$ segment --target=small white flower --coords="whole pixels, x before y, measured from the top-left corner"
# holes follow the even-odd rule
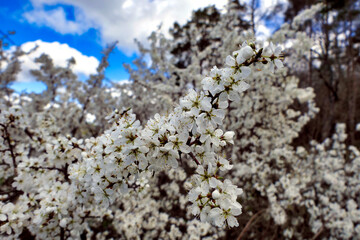
[[[59,224],[62,228],[65,228],[67,224],[67,220],[68,219],[65,218],[61,219],[61,220]]]
[[[211,221],[212,221],[214,225],[218,227],[222,227],[224,225],[225,219],[223,212],[223,210],[217,207],[212,209],[211,209],[209,213],[209,217]]]
[[[233,165],[230,164],[229,161],[224,158],[220,157],[218,157],[218,163],[217,163],[220,168],[218,168],[222,171],[224,171],[232,169]]]
[[[245,42],[240,50],[234,52],[233,55],[235,56],[236,54],[236,60],[238,64],[241,64],[252,57],[255,54],[253,49]]]
[[[210,76],[205,78],[202,81],[204,91],[205,90],[209,91],[213,96],[217,93],[224,90],[224,85],[222,78],[223,78],[222,74],[222,70],[219,70],[216,66],[211,69]]]
[[[233,131],[228,131],[224,133],[223,138],[226,142],[233,144],[234,144],[233,138],[235,134],[235,132]]]
[[[190,151],[190,147],[187,145],[186,144],[188,140],[189,134],[187,133],[183,133],[179,134],[172,136],[169,137],[169,141],[164,147],[167,149],[171,149],[183,152],[184,153],[189,153]]]
[[[210,125],[202,132],[200,139],[200,140],[203,144],[206,140],[210,139],[211,143],[218,147],[220,143],[220,137],[222,136],[223,132],[221,129],[216,129]]]
[[[220,198],[221,196],[221,195],[217,189],[214,191],[213,190],[212,196],[215,200]]]
[[[271,41],[268,47],[267,47],[265,51],[268,56],[269,64],[270,71],[274,73],[274,67],[281,68],[283,67],[283,64],[281,60],[279,59],[282,49],[280,46],[275,47]]]
[[[201,195],[203,193],[203,189],[199,188],[201,187],[197,187],[195,188],[190,190],[189,194],[188,195],[189,200],[190,202],[194,202],[198,199],[199,195]]]

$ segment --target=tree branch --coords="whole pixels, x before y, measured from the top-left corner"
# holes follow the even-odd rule
[[[311,240],[316,240],[316,238],[318,238],[320,236],[324,229],[324,227],[323,225],[320,229],[314,236]]]
[[[189,154],[194,161],[195,161],[197,165],[202,165],[200,163],[192,152],[189,153]]]
[[[251,217],[237,239],[237,240],[241,240],[244,235],[246,232],[250,227],[250,226],[255,219],[265,211],[268,209],[264,209],[262,210],[261,210]]]
[[[12,160],[14,169],[14,174],[16,177],[17,173],[17,167],[16,158],[13,147],[11,143],[10,135],[7,129],[7,126],[3,124],[0,125],[3,127],[5,136],[3,136],[6,141],[7,142],[9,146],[9,150],[11,155]]]

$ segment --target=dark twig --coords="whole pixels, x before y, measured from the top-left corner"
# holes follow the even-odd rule
[[[200,165],[200,163],[192,152],[189,153],[189,154],[194,161],[195,161],[197,165]]]
[[[323,225],[317,233],[316,233],[312,239],[313,240],[315,240],[320,236],[324,229],[324,227]]]
[[[266,211],[266,209],[262,209],[264,210],[261,210],[251,217],[237,239],[237,240],[241,240],[244,235],[246,232],[250,227],[253,221],[260,215],[265,211]]]
[[[3,127],[5,136],[4,137],[4,138],[6,141],[8,143],[11,156],[13,164],[14,170],[14,174],[16,177],[17,173],[17,168],[16,157],[14,152],[13,145],[11,143],[10,135],[8,131],[7,126],[3,124],[0,125]]]
[[[48,167],[40,167],[32,166],[29,168],[37,170],[41,169],[46,170],[56,170],[64,174],[65,180],[69,180],[68,171],[68,166],[69,166],[67,162],[64,167],[64,168]]]

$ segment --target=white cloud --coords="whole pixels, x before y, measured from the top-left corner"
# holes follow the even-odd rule
[[[31,23],[35,23],[40,26],[44,25],[54,29],[62,34],[70,33],[75,34],[80,34],[85,32],[91,27],[90,23],[80,11],[76,14],[77,18],[77,21],[66,20],[66,14],[63,8],[59,7],[58,8],[47,11],[43,9],[37,9],[24,13],[24,17]]]
[[[35,9],[30,12],[26,12],[24,16],[30,22],[50,27],[61,33],[75,33],[80,34],[91,28],[95,28],[99,30],[101,34],[103,42],[106,43],[118,40],[120,49],[129,55],[136,50],[136,45],[133,40],[135,38],[144,42],[151,32],[157,28],[162,22],[162,29],[166,32],[173,24],[176,21],[183,24],[190,18],[192,10],[207,6],[213,4],[220,8],[226,5],[227,0],[180,0],[176,1],[162,0],[109,0],[105,1],[95,0],[31,0]],[[63,4],[75,7],[74,16],[75,20],[68,20],[63,9],[59,6],[55,9],[49,10],[45,10],[45,6],[51,6],[57,4]]]
[[[30,82],[35,80],[33,76],[28,72],[32,69],[39,69],[39,64],[35,63],[35,59],[44,53],[50,56],[53,60],[54,65],[62,67],[67,67],[67,60],[73,56],[76,62],[72,69],[74,73],[78,75],[88,75],[96,73],[96,69],[99,63],[99,62],[95,57],[91,56],[86,56],[77,50],[68,46],[67,44],[62,44],[58,42],[53,42],[51,43],[38,40],[33,42],[27,42],[21,45],[22,50],[27,52],[34,48],[35,46],[39,46],[36,50],[28,55],[21,56],[20,61],[22,62],[21,67],[22,71],[17,75],[17,81],[24,82]],[[14,49],[9,50],[13,51]]]
[[[256,28],[256,37],[257,39],[265,41],[271,34],[271,30],[264,25],[265,24],[258,24]]]
[[[257,39],[264,40],[268,39],[271,35],[276,29],[278,27],[283,23],[284,14],[288,4],[289,4],[288,0],[257,0],[258,7],[256,8],[255,13],[256,37]],[[241,3],[246,5],[249,7],[251,6],[252,0],[241,0]],[[271,15],[271,22],[266,22],[267,20],[263,17]],[[246,20],[251,21],[250,14],[246,16]],[[278,4],[283,6],[283,9],[276,8]]]

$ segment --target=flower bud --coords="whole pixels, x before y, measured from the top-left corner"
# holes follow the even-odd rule
[[[232,131],[228,131],[223,135],[223,139],[227,142],[232,143],[230,144],[234,144],[233,138],[235,134],[236,133]]]
[[[68,219],[64,218],[60,221],[59,225],[63,228],[65,228],[67,224],[67,220]]]
[[[240,51],[241,56],[242,54],[242,58],[244,58],[246,60],[250,58],[254,55],[254,53],[253,49],[249,46],[247,46],[243,47]]]
[[[214,191],[213,190],[212,197],[212,198],[216,200],[217,199],[219,199],[221,195],[217,189]]]

